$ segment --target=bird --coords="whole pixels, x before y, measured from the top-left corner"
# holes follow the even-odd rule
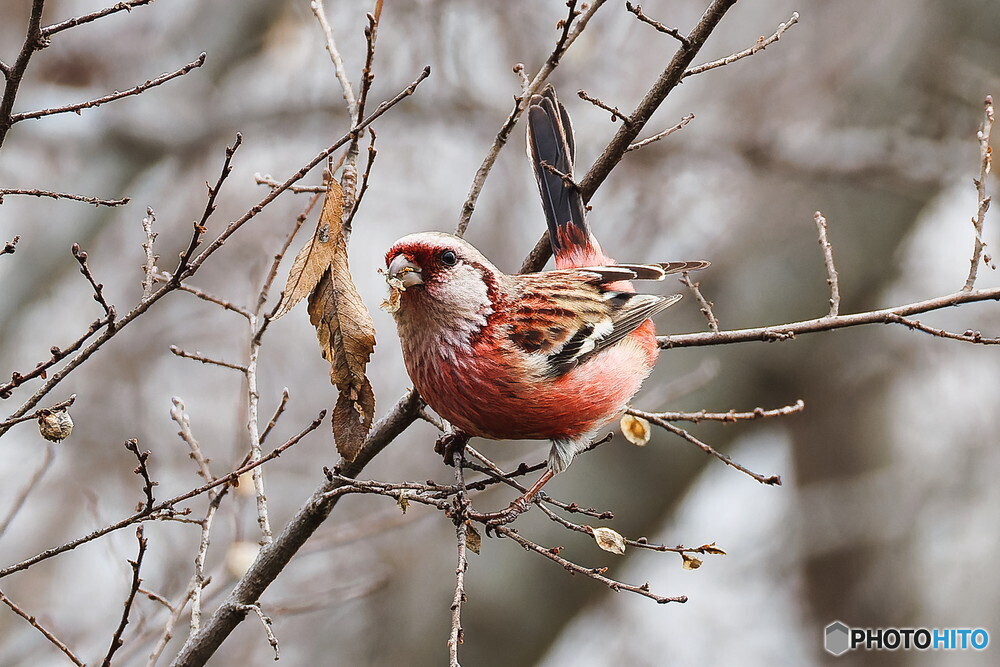
[[[406,370],[416,389],[430,407],[453,426],[462,445],[472,436],[495,440],[550,440],[546,470],[532,487],[495,518],[507,521],[526,509],[543,485],[568,467],[576,455],[588,447],[603,426],[621,415],[653,367],[658,353],[653,317],[682,297],[636,293],[631,280],[663,280],[666,275],[706,268],[710,263],[701,260],[645,264],[620,264],[604,253],[589,227],[584,200],[573,180],[575,141],[569,115],[557,98],[554,87],[548,85],[527,103],[527,154],[537,180],[556,268],[548,271],[513,275],[504,273],[473,245],[454,235],[434,231],[410,234],[396,241],[384,256],[389,295],[384,306],[395,318]]]

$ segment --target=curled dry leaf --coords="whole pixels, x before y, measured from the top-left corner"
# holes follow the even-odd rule
[[[409,499],[405,493],[401,493],[397,500],[397,504],[401,510],[402,514],[405,515],[409,506]]]
[[[607,527],[598,527],[590,529],[594,538],[598,546],[603,550],[621,555],[625,553],[625,541],[623,536],[617,532]]]
[[[58,442],[63,440],[69,436],[72,432],[74,424],[72,419],[66,409],[54,410],[43,409],[38,411],[38,425],[39,433],[47,440],[54,442]]]
[[[703,545],[697,549],[702,553],[713,555],[728,555],[725,551],[717,547],[715,542]]]
[[[684,553],[681,554],[682,560],[682,565],[683,569],[688,570],[693,570],[697,569],[702,566],[702,561],[697,558]]]
[[[469,550],[478,555],[480,555],[482,538],[478,531],[468,522],[467,523],[466,539],[465,537],[466,546]]]
[[[375,396],[364,371],[375,346],[374,323],[354,284],[349,269],[347,248],[341,225],[344,207],[344,194],[339,184],[331,178],[315,234],[295,258],[276,317],[280,317],[308,294],[308,311],[324,357],[331,364],[330,379],[340,392],[334,411],[333,429],[338,451],[347,461],[355,459],[370,429],[375,409]]]
[[[649,442],[651,435],[651,428],[649,423],[646,419],[628,414],[622,416],[620,423],[620,428],[623,434],[628,441],[637,446],[644,446]]]

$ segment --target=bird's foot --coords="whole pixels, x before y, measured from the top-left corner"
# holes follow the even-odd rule
[[[467,434],[457,431],[442,436],[435,442],[435,452],[443,456],[445,463],[451,467],[455,464],[455,455],[463,451],[470,438]]]
[[[487,535],[491,533],[495,533],[498,526],[503,526],[513,522],[518,516],[524,513],[529,509],[532,499],[525,496],[520,496],[515,500],[505,509],[495,512],[479,514],[473,518],[481,521],[485,524]]]

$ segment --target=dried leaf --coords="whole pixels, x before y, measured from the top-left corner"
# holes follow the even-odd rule
[[[623,536],[610,528],[604,527],[591,528],[591,532],[598,546],[603,550],[621,555],[625,553],[625,541]]]
[[[355,390],[351,385],[338,386],[340,391],[333,415],[333,431],[338,453],[349,461],[354,461],[363,444],[370,429],[375,407],[375,397],[370,383],[367,378],[363,378],[362,385]]]
[[[682,565],[683,569],[688,570],[693,570],[697,569],[702,566],[702,561],[695,557],[683,553],[681,554],[682,560]]]
[[[407,496],[405,493],[401,493],[397,500],[397,504],[400,508],[403,515],[405,515],[407,510],[409,506],[409,501]]]
[[[651,435],[651,428],[649,423],[646,419],[628,414],[622,416],[620,423],[620,428],[623,434],[628,441],[637,446],[644,446],[649,442]]]
[[[715,546],[715,542],[704,545],[702,545],[698,550],[705,554],[718,555],[728,555],[725,551]]]
[[[481,546],[481,537],[477,530],[470,524],[467,524],[466,538],[465,540],[467,549],[478,555],[480,554]]]
[[[340,186],[335,180],[331,179],[327,191],[322,210],[315,233],[294,259],[279,306],[273,318],[277,319],[289,311],[301,300],[312,293],[334,261],[338,250],[337,240],[340,235],[340,222],[342,217],[344,196]]]

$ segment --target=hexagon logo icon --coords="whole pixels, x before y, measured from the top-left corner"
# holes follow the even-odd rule
[[[835,656],[839,656],[850,649],[850,628],[845,624],[839,621],[836,621],[825,627],[824,644],[825,650]]]

